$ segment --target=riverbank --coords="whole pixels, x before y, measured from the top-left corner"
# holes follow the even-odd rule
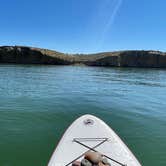
[[[155,51],[150,50],[150,51],[139,50],[123,51],[111,52],[107,52],[92,54],[66,54],[59,52],[51,50],[31,47],[17,46],[1,46],[0,49],[0,63],[25,64],[41,64],[62,65],[76,65],[81,64],[79,65],[96,66],[121,67],[139,67],[160,68],[166,68],[166,54],[165,52]]]

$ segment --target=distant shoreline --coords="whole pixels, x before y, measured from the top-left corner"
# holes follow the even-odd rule
[[[31,47],[17,46],[1,46],[0,49],[0,64],[40,64],[61,65],[77,65],[96,66],[117,67],[135,67],[156,68],[166,68],[166,53],[164,52],[150,50],[148,51],[141,50],[143,51],[137,50],[126,51],[108,52],[92,54],[66,54],[51,50]]]

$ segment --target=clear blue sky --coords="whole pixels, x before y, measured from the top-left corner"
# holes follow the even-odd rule
[[[82,53],[86,53],[117,50],[142,49],[150,49],[166,51],[166,0],[0,0],[0,45],[19,45],[32,46],[52,49],[64,52],[75,53],[75,52]]]

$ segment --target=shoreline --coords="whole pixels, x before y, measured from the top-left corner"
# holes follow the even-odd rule
[[[166,53],[164,52],[149,50],[150,51],[141,50],[119,51],[113,52],[109,52],[90,54],[66,54],[59,52],[51,50],[31,47],[17,46],[1,46],[0,49],[0,64],[31,64],[52,65],[67,65],[82,66],[86,66],[119,67],[128,67],[149,68],[166,68]]]

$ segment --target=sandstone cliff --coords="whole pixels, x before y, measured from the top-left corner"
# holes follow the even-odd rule
[[[67,54],[62,53],[46,49],[42,49],[30,47],[14,46],[4,46],[0,47],[0,63],[4,63],[25,64],[44,64],[61,65],[65,65],[82,64],[90,66],[112,66],[119,67],[147,67],[166,68],[166,53],[157,51],[125,51],[113,52],[109,52],[94,54],[77,54],[73,55]]]
[[[34,48],[30,47],[14,46],[2,46],[4,47],[0,47],[0,63],[7,63],[26,64],[45,64],[64,65],[68,65],[73,63],[73,57],[71,56],[65,55],[65,54],[50,50],[44,49]]]

